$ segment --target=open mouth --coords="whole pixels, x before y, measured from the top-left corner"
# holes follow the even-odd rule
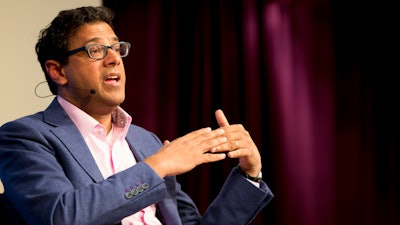
[[[105,83],[110,84],[115,84],[119,82],[120,80],[120,76],[116,75],[112,75],[105,78]]]

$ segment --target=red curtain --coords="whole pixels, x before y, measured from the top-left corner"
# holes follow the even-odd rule
[[[127,75],[127,99],[122,106],[134,117],[134,122],[154,132],[162,139],[173,139],[192,130],[208,126],[217,127],[214,117],[214,111],[219,108],[223,109],[231,123],[243,123],[250,132],[262,155],[264,176],[276,197],[257,217],[253,224],[302,225],[371,224],[399,224],[399,203],[398,154],[399,150],[397,108],[390,104],[396,94],[394,82],[383,83],[393,78],[380,72],[393,72],[395,62],[381,70],[380,66],[391,60],[382,61],[381,56],[391,47],[387,39],[377,35],[369,35],[369,28],[379,20],[369,18],[370,12],[375,12],[375,5],[361,2],[331,4],[330,0],[280,0],[276,1],[258,0],[196,0],[190,1],[134,0],[106,0],[102,3],[116,12],[115,26],[119,39],[133,43],[133,51],[124,61]],[[203,212],[218,192],[231,168],[237,164],[236,159],[201,166],[178,178],[182,185]],[[370,44],[378,38],[382,47],[364,49],[366,43]],[[372,29],[379,29],[380,34],[387,34],[385,29],[376,25]],[[367,11],[358,9],[360,4],[367,7]]]

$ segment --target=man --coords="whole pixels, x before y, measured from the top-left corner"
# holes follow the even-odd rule
[[[161,143],[157,136],[131,123],[131,117],[119,105],[125,100],[125,73],[122,58],[129,54],[130,44],[119,40],[112,28],[112,13],[103,7],[83,7],[76,9],[61,11],[48,27],[42,31],[36,47],[37,54],[51,91],[57,96],[45,111],[10,122],[0,127],[0,175],[5,188],[2,204],[17,223],[24,224],[130,224],[213,224],[240,225],[249,223],[273,196],[266,184],[260,179],[261,167],[261,157],[248,132],[240,125],[230,125],[221,110],[216,110],[216,119],[221,128],[216,129],[202,128],[170,142]],[[239,166],[232,169],[220,193],[202,216],[188,195],[183,192],[175,176],[186,172],[201,164],[222,160],[227,157],[239,159]]]

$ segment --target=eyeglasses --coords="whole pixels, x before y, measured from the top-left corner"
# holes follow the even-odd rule
[[[131,45],[130,43],[126,42],[118,42],[110,46],[108,46],[101,44],[92,44],[69,51],[66,54],[67,57],[79,52],[84,51],[86,51],[89,57],[93,59],[99,59],[97,60],[104,59],[106,56],[108,51],[106,50],[111,49],[120,55],[120,57],[125,57],[128,55]]]

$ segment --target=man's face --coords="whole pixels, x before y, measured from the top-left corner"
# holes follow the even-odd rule
[[[62,70],[66,77],[67,82],[61,90],[60,95],[72,103],[85,111],[90,115],[97,114],[106,114],[113,110],[124,101],[125,95],[125,87],[126,77],[122,59],[118,53],[111,49],[107,49],[107,54],[104,59],[96,60],[89,57],[85,50],[69,56],[67,65],[62,66]],[[84,25],[78,29],[76,33],[69,38],[69,50],[76,49],[91,44],[101,44],[111,46],[119,41],[111,27],[107,24],[103,22],[98,22]],[[93,94],[89,93],[92,88],[97,91]]]

